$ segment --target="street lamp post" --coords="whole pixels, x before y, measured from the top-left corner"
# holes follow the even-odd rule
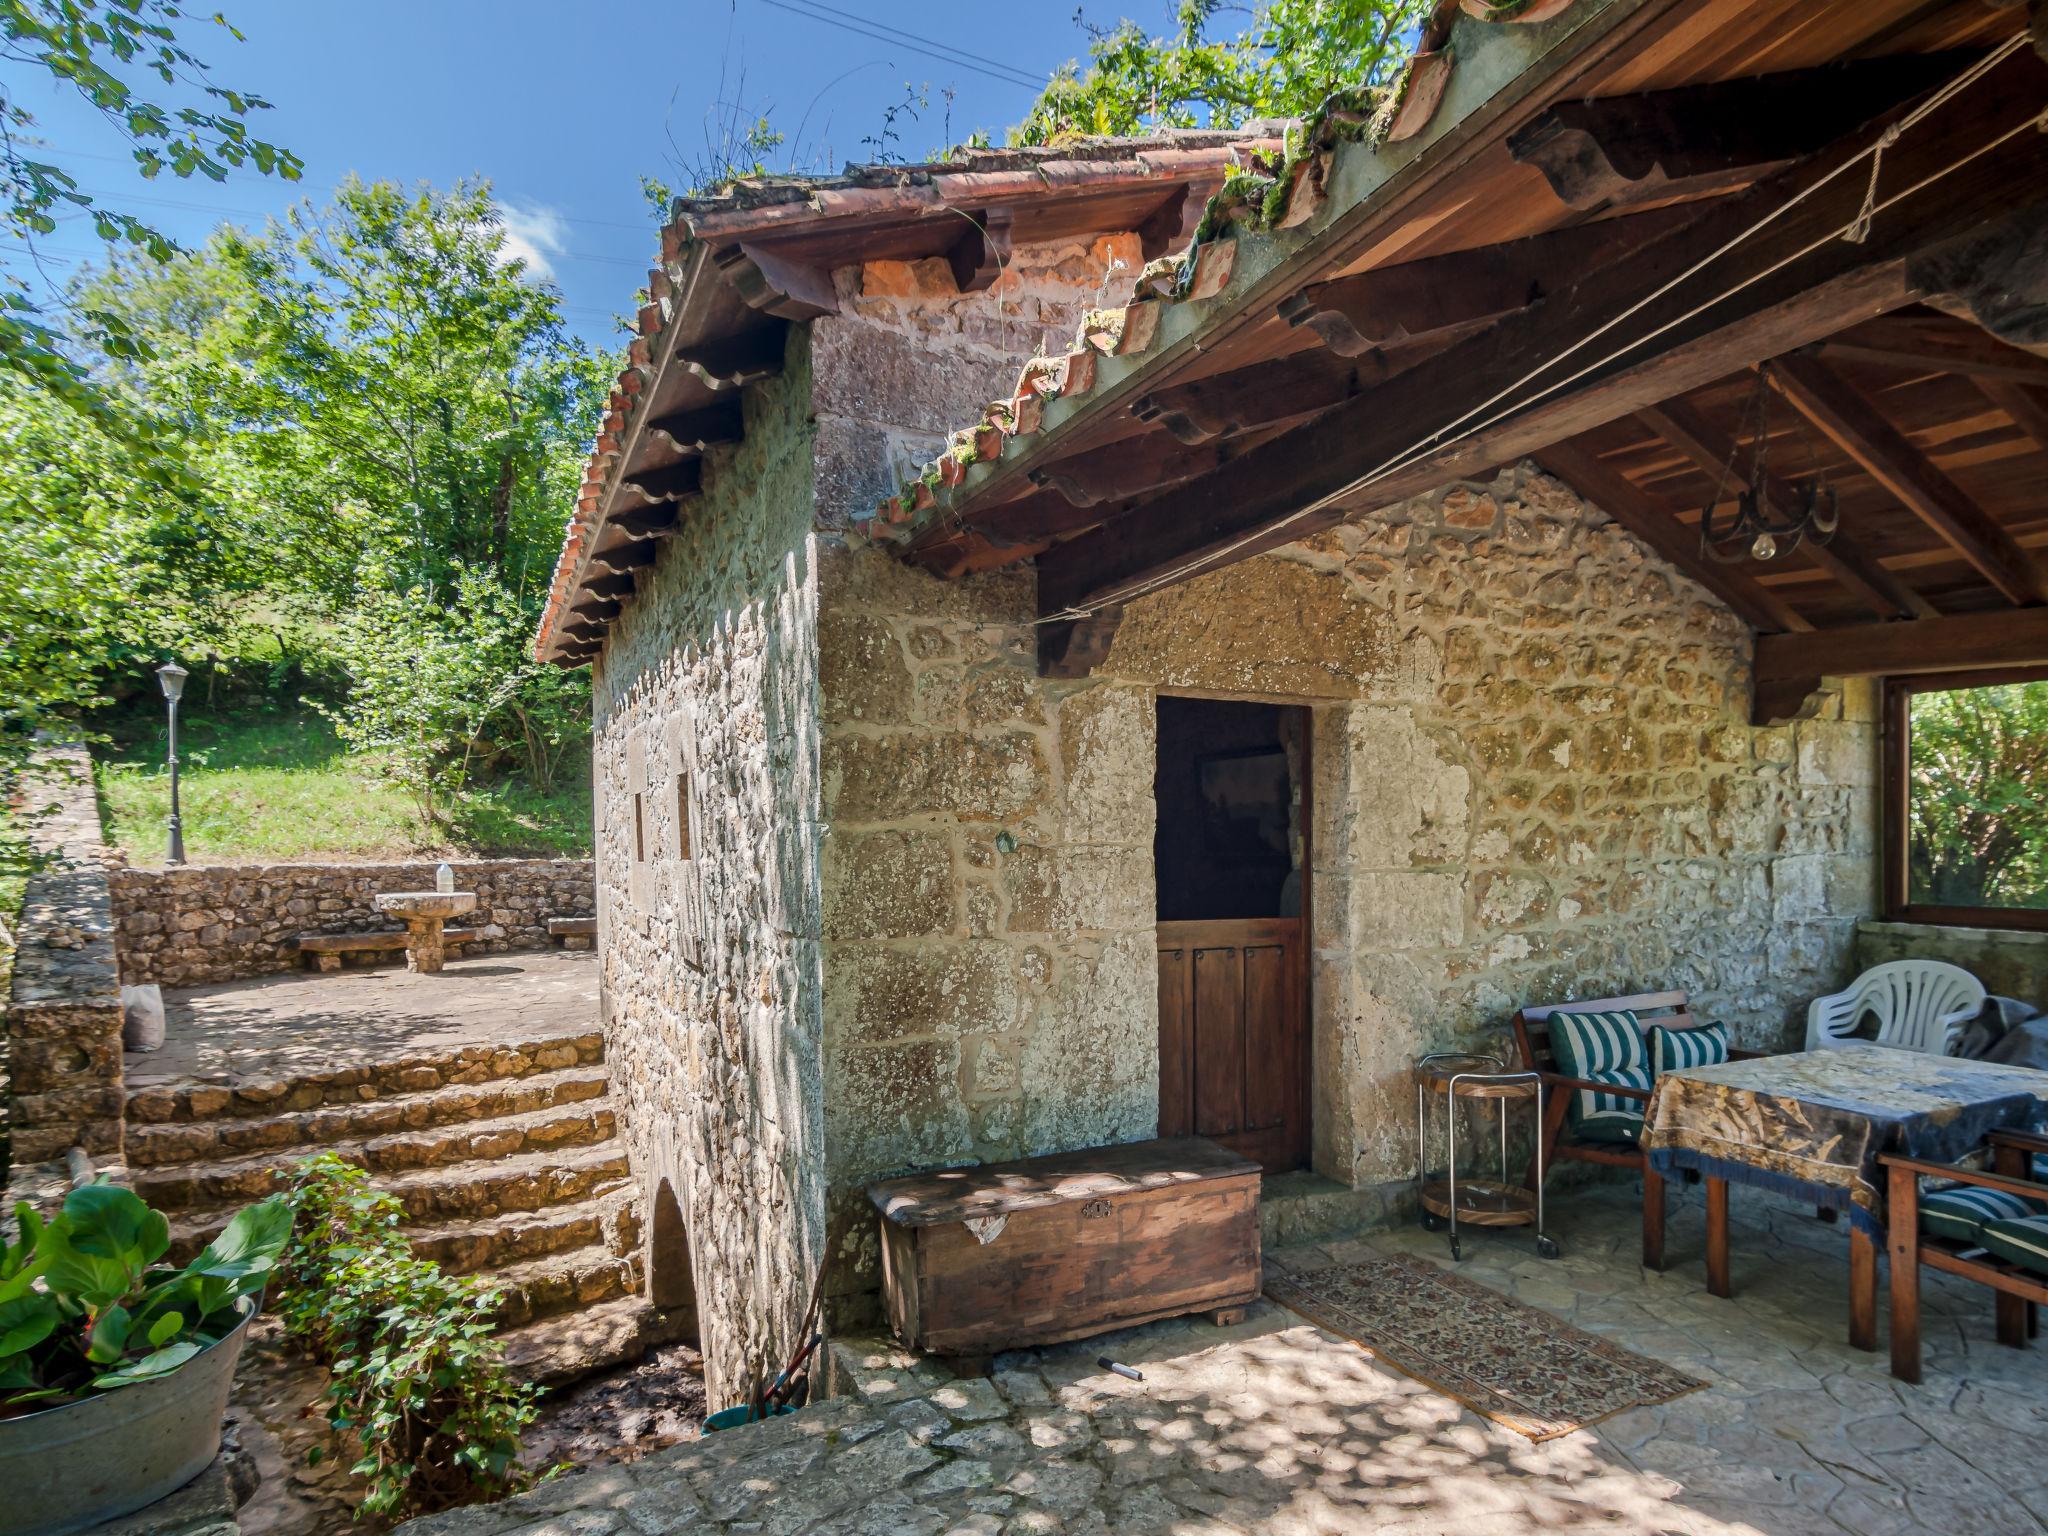
[[[173,661],[156,669],[163,693],[168,702],[168,763],[170,775],[171,808],[168,823],[168,865],[182,865],[185,861],[179,800],[179,762],[177,752],[177,728],[178,704],[188,672]]]

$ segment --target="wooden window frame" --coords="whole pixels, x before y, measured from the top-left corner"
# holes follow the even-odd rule
[[[1910,901],[1908,794],[1910,704],[1913,694],[2048,680],[2048,668],[2026,667],[1921,674],[1884,678],[1882,692],[1881,832],[1883,873],[1883,917],[1889,921],[1929,925],[2048,932],[2048,909],[1950,906]]]

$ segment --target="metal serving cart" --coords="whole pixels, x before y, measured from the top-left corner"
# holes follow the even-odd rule
[[[1501,1056],[1480,1053],[1430,1053],[1416,1063],[1418,1118],[1417,1184],[1423,1224],[1430,1231],[1448,1230],[1452,1260],[1461,1261],[1460,1223],[1481,1227],[1534,1226],[1538,1254],[1557,1259],[1560,1247],[1544,1230],[1543,1166],[1542,1157],[1543,1089],[1540,1073],[1508,1070]],[[1460,1177],[1456,1110],[1460,1100],[1496,1101],[1499,1113],[1499,1177]],[[1508,1158],[1508,1116],[1510,1103],[1524,1100],[1532,1107],[1536,1149],[1534,1191],[1512,1178]],[[1446,1158],[1443,1177],[1432,1177],[1428,1153],[1431,1102],[1440,1102]]]

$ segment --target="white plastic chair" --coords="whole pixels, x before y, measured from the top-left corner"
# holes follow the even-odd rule
[[[1809,1006],[1806,1049],[1815,1050],[1867,1043],[1930,1054],[1946,1054],[1955,1035],[1982,1009],[1988,992],[1977,978],[1957,966],[1933,960],[1911,959],[1882,963],[1859,976],[1847,990],[1815,999]],[[1874,1037],[1860,1037],[1856,1030],[1864,1014],[1874,1014],[1877,1026]]]

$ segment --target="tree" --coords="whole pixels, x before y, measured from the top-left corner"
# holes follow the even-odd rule
[[[1953,906],[2048,907],[2048,682],[1924,692],[1912,698],[1909,785],[1909,864],[1911,900]]]
[[[255,95],[217,85],[186,41],[191,16],[174,0],[0,0],[0,59],[72,87],[128,140],[135,165],[144,178],[203,176],[221,182],[231,169],[252,165],[260,172],[296,181],[303,167],[294,155],[249,132],[248,118],[270,104]],[[21,105],[20,93],[0,80],[0,213],[8,246],[33,256],[38,238],[55,232],[60,212],[89,212],[98,237],[144,251],[159,262],[170,258],[177,245],[144,219],[96,201],[59,162],[60,154],[34,140],[35,117]],[[0,288],[0,365],[115,428],[120,424],[96,394],[88,370],[67,351],[25,278],[11,273]],[[139,344],[117,318],[88,308],[77,319],[107,353],[130,354]],[[185,94],[183,105],[155,99],[138,88],[137,78],[155,77],[163,95]],[[239,41],[241,36],[217,12],[200,25],[216,25]]]
[[[1331,94],[1385,86],[1405,61],[1430,0],[1259,0],[1244,31],[1226,39],[1209,36],[1223,0],[1180,0],[1173,33],[1156,38],[1128,18],[1113,28],[1091,27],[1090,62],[1085,72],[1071,64],[1058,71],[1010,137],[1013,144],[1044,144],[1079,135],[1124,135],[1159,127],[1235,126],[1264,117],[1309,117]]]

